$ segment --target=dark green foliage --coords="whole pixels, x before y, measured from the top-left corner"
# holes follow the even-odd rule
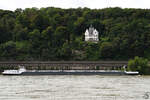
[[[139,73],[142,74],[150,74],[150,65],[148,65],[148,60],[140,57],[138,57],[137,56],[133,59],[129,60],[128,65],[128,70],[137,71],[141,72]]]
[[[100,52],[99,50],[100,56],[102,59],[108,59],[110,60],[111,58],[112,60],[115,55],[114,49],[115,50],[112,43],[110,42],[103,42],[100,47]]]
[[[16,56],[16,46],[15,42],[11,41],[9,41],[0,45],[0,52],[1,52],[0,56],[2,57],[9,58],[10,57],[14,59]]]
[[[116,7],[117,8],[95,9],[84,8],[70,9],[64,9],[49,7],[47,8],[40,8],[42,9],[34,8],[28,8],[24,10],[20,9],[16,9],[13,13],[12,11],[0,10],[0,60],[61,60],[127,60],[136,56],[144,57],[150,60],[150,9],[123,9]],[[92,24],[99,32],[99,37],[100,41],[96,44],[97,43],[85,42],[84,39],[84,31]]]

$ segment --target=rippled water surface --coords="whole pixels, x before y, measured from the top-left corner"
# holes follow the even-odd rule
[[[147,100],[150,100],[150,98],[148,98],[149,93],[145,94],[146,92],[150,92],[150,76],[101,76],[97,75],[93,76],[72,76],[74,75],[54,76],[4,76],[0,75],[0,100],[146,100],[143,98],[147,98]]]

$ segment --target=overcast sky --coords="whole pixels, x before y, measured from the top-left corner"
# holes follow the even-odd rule
[[[86,7],[94,9],[95,8],[99,8],[114,7],[131,8],[150,8],[150,0],[0,0],[0,9],[11,10],[15,10],[17,8],[23,8],[21,9],[35,7],[39,8],[44,7],[54,7],[67,8],[71,8]]]

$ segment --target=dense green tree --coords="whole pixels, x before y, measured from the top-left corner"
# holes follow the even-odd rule
[[[13,31],[14,31],[13,38],[14,41],[19,41],[28,40],[28,28],[27,27],[25,28],[21,27],[23,26],[19,24],[16,24]]]
[[[76,35],[80,35],[81,36],[85,30],[85,19],[83,17],[79,17],[77,20],[77,21],[74,22],[74,26],[75,28],[74,29],[76,30],[74,30],[76,34]]]
[[[100,46],[100,58],[108,60],[113,59],[115,55],[114,52],[114,48],[112,43],[110,42],[103,42]]]
[[[69,34],[67,28],[63,26],[59,26],[59,28],[58,26],[54,34],[55,42],[57,46],[62,46],[64,42],[69,41]]]
[[[150,66],[148,64],[148,60],[143,58],[141,58],[137,56],[133,59],[129,60],[128,65],[128,70],[135,71],[139,71],[141,75],[142,74],[149,74],[150,72]]]
[[[24,41],[20,42],[16,42],[16,59],[21,60],[27,60],[31,59],[30,53],[31,45],[29,42],[30,41]]]
[[[69,60],[70,58],[71,56],[72,58],[72,51],[69,44],[67,43],[68,42],[64,43],[62,47],[59,51],[59,57],[60,59]]]
[[[88,61],[97,60],[99,59],[99,55],[98,48],[97,44],[93,43],[88,43],[87,45],[86,43],[85,50],[85,60],[90,60]]]
[[[6,58],[12,57],[15,61],[16,53],[16,43],[12,41],[9,41],[5,43],[0,45],[0,48],[1,54],[0,54],[2,58],[5,57],[3,58],[7,57]]]
[[[5,57],[16,60],[127,60],[136,56],[143,57],[150,59],[150,14],[150,9],[122,9],[117,7],[113,8],[98,9],[80,8],[75,9],[73,8],[69,9],[65,9],[50,7],[45,8],[39,8],[41,9],[36,8],[16,9],[15,11],[1,10],[0,11],[0,60]],[[84,31],[91,25],[99,31],[99,40],[100,40],[97,44],[89,42],[84,42]]]
[[[50,26],[48,27],[44,30],[42,32],[42,38],[47,41],[51,41],[52,38],[53,40],[52,36],[54,35],[54,31],[52,27]]]

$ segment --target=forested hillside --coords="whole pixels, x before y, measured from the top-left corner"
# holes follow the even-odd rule
[[[61,60],[127,60],[136,56],[143,57],[150,59],[150,9],[125,9],[117,8],[95,9],[82,8],[74,9],[66,9],[54,8],[50,7],[48,8],[43,8],[39,9],[35,8],[28,8],[24,10],[20,9],[13,11],[0,10],[0,60]],[[100,32],[99,37],[100,41],[97,43],[84,42],[84,32],[91,24]]]

